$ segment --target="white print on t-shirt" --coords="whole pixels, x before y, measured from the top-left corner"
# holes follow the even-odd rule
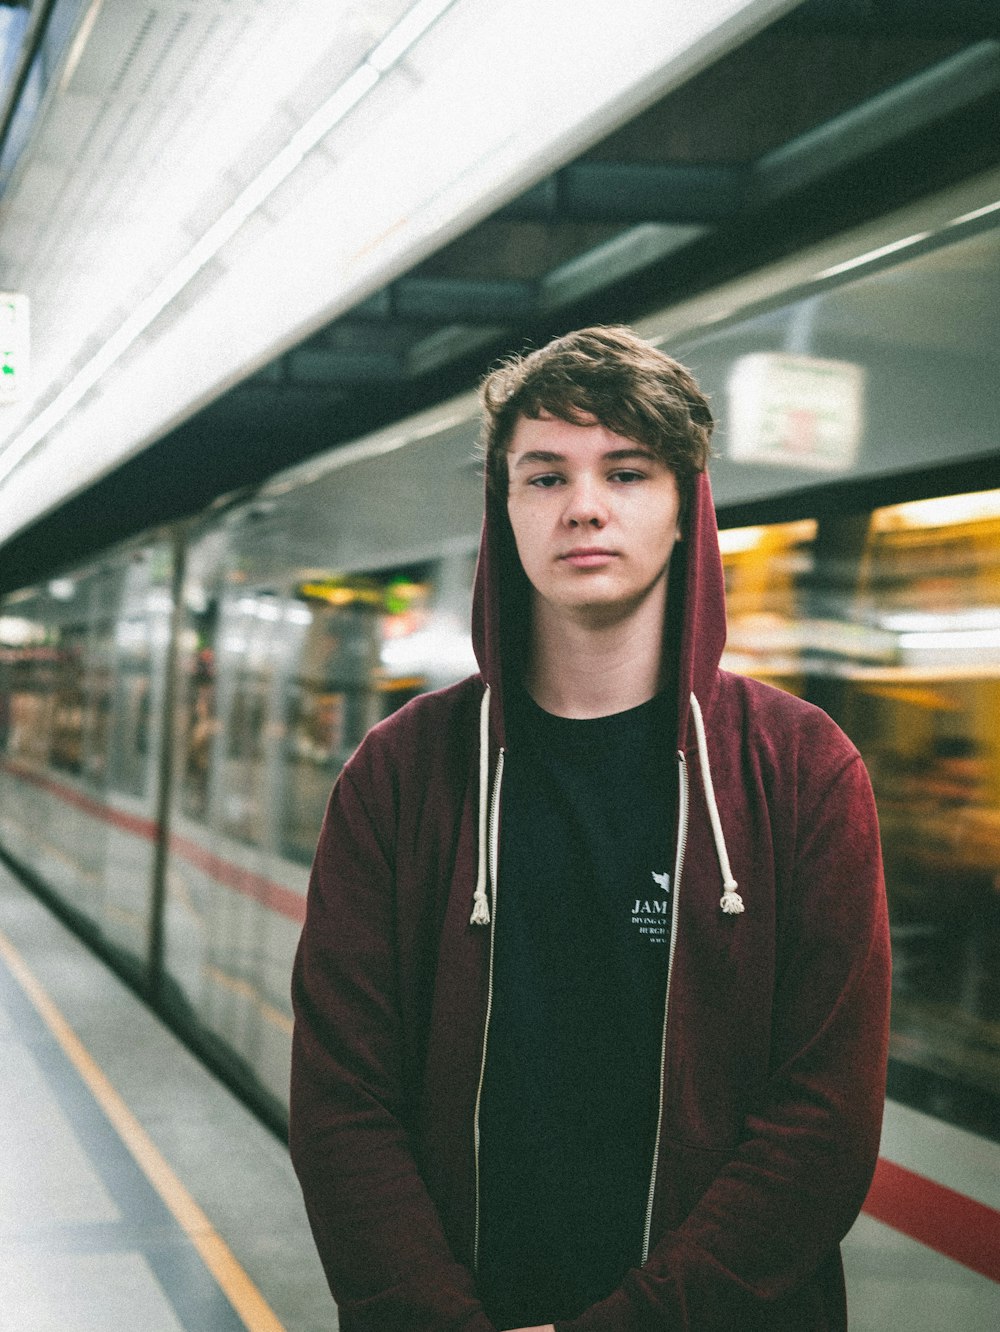
[[[669,911],[670,874],[652,872],[652,877],[659,891],[655,896],[645,899],[636,897],[632,910],[632,925],[638,929],[640,935],[648,937],[651,943],[665,943],[667,934],[666,922]]]

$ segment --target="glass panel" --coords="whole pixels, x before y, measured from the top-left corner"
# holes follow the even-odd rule
[[[211,761],[214,742],[219,729],[217,709],[215,643],[218,620],[218,604],[214,599],[198,609],[188,608],[188,620],[182,644],[181,761],[181,804],[185,816],[202,821],[207,818]]]
[[[0,617],[0,656],[3,684],[0,706],[0,745],[8,757],[38,768],[45,764],[49,753],[57,675],[58,649],[53,646],[50,633],[34,606],[18,607]]]
[[[115,623],[114,648],[113,722],[110,736],[109,785],[113,790],[150,801],[155,791],[162,723],[162,713],[173,608],[173,550],[164,544],[132,552],[124,566],[122,590]]]
[[[218,699],[219,737],[213,752],[214,767],[209,795],[209,820],[214,827],[242,841],[262,847],[270,845],[272,800],[270,752],[276,739],[271,724],[275,671],[284,652],[281,631],[282,607],[280,599],[270,590],[246,588],[238,585],[228,589],[221,606],[218,651],[220,689]]]
[[[383,669],[379,651],[383,635],[420,620],[428,598],[428,584],[417,572],[391,573],[378,576],[312,578],[299,585],[298,615],[305,633],[287,685],[281,838],[282,853],[303,864],[311,861],[327,799],[337,774],[370,727],[425,687],[423,675]]]
[[[895,970],[893,1052],[897,1058],[993,1093],[1000,1093],[1000,491],[899,506],[875,512],[861,572],[858,607],[861,619],[892,635],[896,648],[893,664],[858,681],[846,718],[869,759],[881,816],[892,920]]]
[[[129,795],[142,796],[146,794],[148,773],[151,710],[149,665],[148,660],[144,663],[132,661],[120,673],[117,680],[114,703],[115,724],[113,729],[109,785],[112,789]]]
[[[476,669],[467,627],[474,556],[462,554],[441,561],[346,578],[331,577],[306,579],[297,589],[300,600],[287,614],[301,626],[301,646],[292,655],[286,691],[280,843],[282,854],[307,865],[312,859],[327,799],[337,774],[370,727],[422,691],[450,683]]]
[[[894,1005],[891,1052],[895,1062],[938,1076],[960,1097],[964,1088],[1000,1096],[1000,490],[910,504],[814,524],[799,523],[722,533],[730,601],[730,641],[725,664],[793,690],[826,708],[858,744],[871,774],[881,821],[894,952]],[[935,1108],[947,1114],[947,1098]]]
[[[108,759],[114,680],[114,659],[115,625],[112,619],[103,617],[94,624],[89,650],[89,660],[86,665],[86,690],[83,723],[83,773],[94,787],[103,790],[107,782]]]
[[[87,632],[86,625],[66,625],[58,633],[58,655],[56,664],[52,708],[50,763],[54,769],[72,774],[80,774],[83,768],[85,703],[83,671]]]
[[[712,473],[714,494],[721,505],[740,504],[836,479],[890,474],[983,455],[994,445],[1000,397],[1000,229],[985,229],[926,252],[747,318],[736,320],[691,340],[673,339],[665,348],[690,366],[712,399],[719,422]]]

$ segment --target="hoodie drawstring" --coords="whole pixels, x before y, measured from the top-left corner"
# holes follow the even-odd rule
[[[690,699],[696,734],[702,783],[723,881],[723,895],[720,901],[721,910],[729,916],[745,912],[744,900],[737,891],[738,884],[732,873],[712,780],[703,715],[698,699],[692,691]],[[488,925],[491,919],[487,892],[489,827],[488,822],[489,796],[489,715],[491,691],[488,684],[484,691],[480,711],[479,758],[479,820],[477,880],[473,900],[474,904],[470,922],[474,925]]]
[[[489,714],[491,690],[487,684],[482,700],[480,714],[479,759],[479,812],[478,867],[477,881],[474,894],[474,905],[470,921],[474,925],[487,925],[491,922],[487,892],[489,773]]]
[[[696,732],[702,782],[723,881],[724,892],[720,902],[721,910],[728,915],[743,914],[745,907],[742,898],[736,890],[738,885],[732,873],[715,795],[709,762],[705,727],[700,705],[693,691],[690,696],[690,701]]]

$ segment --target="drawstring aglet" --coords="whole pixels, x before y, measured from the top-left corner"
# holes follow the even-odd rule
[[[737,886],[736,880],[727,880],[724,885],[724,893],[720,901],[722,912],[728,915],[735,915],[742,914],[745,910],[743,899],[736,890]]]
[[[736,890],[738,885],[732,873],[717,804],[711,772],[704,722],[701,707],[693,691],[690,695],[691,712],[695,728],[703,787],[717,854],[722,875],[724,892],[720,902],[721,909],[724,914],[734,916],[744,913],[745,908],[743,900]]]
[[[481,893],[477,891],[474,897],[474,908],[470,920],[470,924],[475,925],[481,925],[485,926],[490,924],[490,915],[488,901],[485,892]]]

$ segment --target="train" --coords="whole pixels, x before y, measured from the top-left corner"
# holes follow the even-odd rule
[[[285,1122],[292,1018],[287,984],[304,910],[310,863],[331,785],[368,728],[419,692],[445,685],[475,669],[467,626],[483,502],[474,390],[322,455],[183,520],[170,523],[4,598],[0,608],[0,851],[276,1126]],[[725,666],[768,680],[823,705],[857,743],[871,771],[883,832],[895,965],[890,1093],[897,1102],[994,1141],[1000,1136],[1000,400],[1000,173],[988,173],[636,322],[637,330],[689,365],[712,396],[720,422],[712,465],[730,610]]]

